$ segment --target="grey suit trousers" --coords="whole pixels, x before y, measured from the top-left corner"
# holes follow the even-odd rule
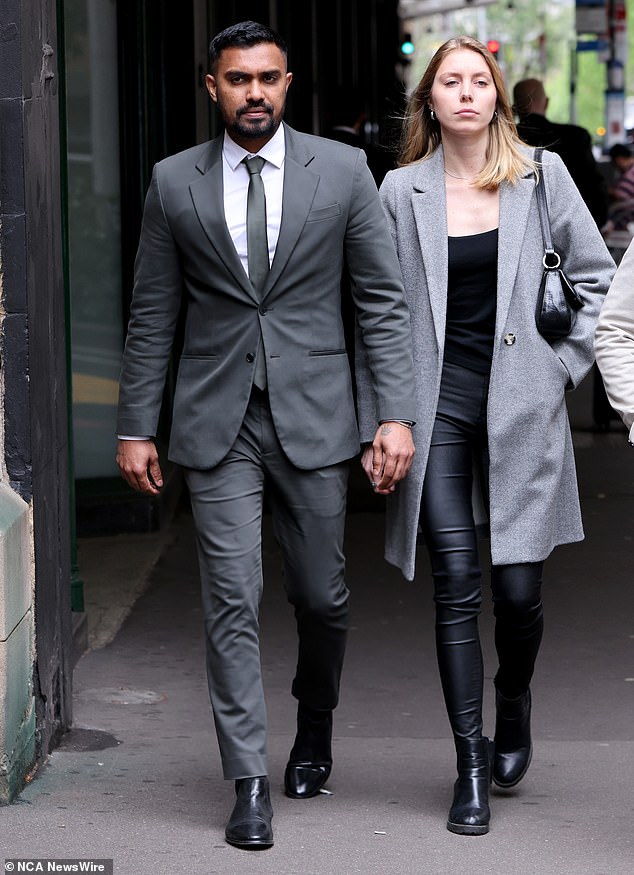
[[[208,684],[225,778],[232,779],[267,774],[266,741],[266,714],[260,664],[258,613],[262,590],[261,530],[264,489],[266,485],[276,537],[282,552],[286,593],[295,611],[299,643],[298,662],[291,692],[301,703],[318,710],[336,707],[347,631],[348,593],[344,580],[343,540],[345,520],[348,462],[313,470],[301,470],[292,465],[282,450],[273,425],[267,394],[254,388],[238,438],[227,456],[211,470],[185,469],[197,534],[206,640]]]

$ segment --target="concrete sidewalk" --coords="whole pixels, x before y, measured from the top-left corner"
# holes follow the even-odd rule
[[[197,573],[191,516],[181,512],[166,535],[133,541],[108,538],[80,545],[80,562],[113,583],[109,596],[102,584],[100,624],[92,630],[93,649],[80,660],[75,673],[75,727],[14,805],[0,811],[0,832],[5,858],[113,858],[115,872],[137,875],[177,873],[232,875],[457,875],[633,875],[634,866],[634,592],[632,571],[634,524],[634,452],[626,446],[622,433],[575,435],[587,536],[584,543],[558,548],[546,565],[546,633],[533,688],[535,756],[527,778],[512,792],[492,791],[492,831],[485,837],[457,837],[444,829],[455,772],[453,749],[438,680],[433,641],[433,616],[426,553],[421,551],[417,581],[410,585],[382,560],[383,518],[381,513],[351,513],[347,533],[348,579],[352,595],[352,623],[340,704],[335,721],[334,766],[327,795],[300,802],[284,798],[281,779],[294,732],[295,704],[289,693],[295,658],[294,622],[281,585],[279,558],[267,518],[265,529],[266,588],[262,608],[263,666],[269,712],[275,847],[262,853],[240,851],[224,844],[224,824],[233,803],[233,786],[222,779],[207,695]],[[481,621],[488,679],[495,673],[491,613],[488,604]],[[493,732],[493,688],[490,682],[485,715],[486,731]],[[133,604],[122,583],[141,595]],[[152,558],[161,545],[166,548],[152,569]],[[120,630],[122,611],[130,611]],[[140,563],[135,572],[129,556]]]

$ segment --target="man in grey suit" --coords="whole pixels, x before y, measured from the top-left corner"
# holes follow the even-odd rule
[[[242,848],[259,849],[273,845],[266,753],[266,722],[258,638],[258,607],[262,589],[261,529],[264,486],[268,491],[274,528],[283,555],[286,591],[297,621],[299,652],[292,692],[298,701],[297,732],[285,774],[285,791],[295,799],[317,795],[331,770],[332,712],[337,703],[347,627],[348,592],[344,580],[343,540],[348,464],[360,447],[341,312],[341,278],[345,259],[354,282],[352,291],[361,340],[375,380],[379,414],[374,442],[375,492],[387,495],[408,472],[414,453],[410,427],[414,414],[410,325],[395,253],[363,152],[332,141],[300,134],[281,122],[290,80],[285,43],[272,29],[253,22],[241,22],[218,34],[211,42],[207,88],[225,123],[225,135],[160,162],[155,168],[146,201],[136,266],[134,292],[120,385],[118,465],[133,488],[152,494],[161,489],[162,478],[154,441],[166,372],[181,303],[186,305],[184,342],[178,368],[169,456],[184,468],[197,532],[207,647],[208,683],[225,778],[235,780],[236,800],[225,833],[228,842]]]

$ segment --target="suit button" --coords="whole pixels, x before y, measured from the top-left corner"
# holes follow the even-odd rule
[[[268,311],[266,307],[263,306],[259,308],[259,312],[262,316],[266,315]]]
[[[516,337],[514,333],[508,333],[504,335],[503,340],[506,345],[510,346],[514,344],[516,340]]]
[[[255,360],[255,358],[254,354],[250,353],[249,352],[246,356],[246,361],[249,363],[253,363]]]

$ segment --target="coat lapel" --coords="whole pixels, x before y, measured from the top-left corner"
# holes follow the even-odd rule
[[[506,184],[502,185],[500,191],[500,206],[498,244],[498,262],[496,335],[499,337],[504,329],[518,272],[520,268],[520,258],[535,182],[531,171],[514,185]]]
[[[319,175],[311,170],[309,166],[314,157],[314,152],[307,149],[304,141],[293,129],[285,125],[285,150],[284,180],[281,227],[274,257],[269,275],[262,292],[263,297],[271,290],[282,273],[302,232],[319,183]]]
[[[195,211],[208,239],[219,257],[241,288],[254,300],[259,300],[243,268],[228,230],[225,219],[223,195],[222,136],[211,141],[209,148],[196,166],[201,175],[196,181],[190,184],[190,191]]]
[[[433,316],[435,331],[439,347],[443,344],[446,320],[448,264],[445,188],[443,174],[443,156],[441,147],[427,160],[422,162],[413,187],[412,204]],[[534,178],[531,171],[514,185],[507,184],[501,185],[498,246],[497,310],[496,332],[499,336],[504,328],[519,267],[523,239],[534,189]]]
[[[443,155],[441,146],[429,159],[421,163],[413,186],[412,199],[412,206],[425,274],[426,281],[433,317],[435,332],[439,349],[444,342],[447,302],[448,263],[446,202],[443,172]]]

